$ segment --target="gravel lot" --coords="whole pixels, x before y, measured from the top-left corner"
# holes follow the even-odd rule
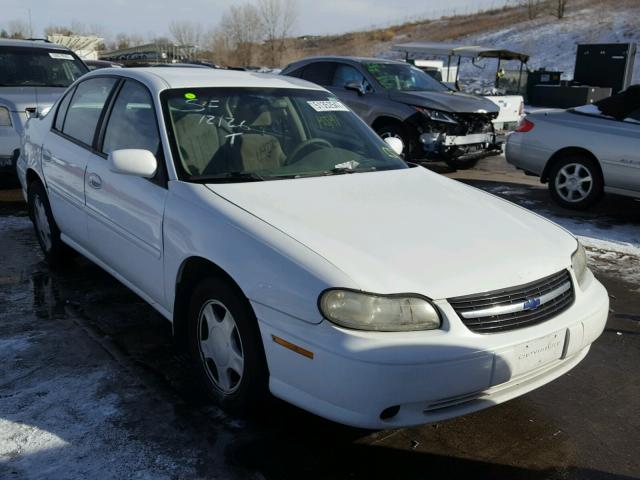
[[[606,329],[585,360],[569,374],[534,392],[488,410],[443,423],[408,429],[372,432],[338,426],[276,400],[264,406],[264,414],[259,420],[245,421],[229,417],[203,401],[199,392],[192,387],[188,362],[172,349],[169,324],[144,302],[96,266],[80,257],[64,271],[50,271],[42,259],[15,182],[4,178],[0,187],[0,430],[0,479],[82,479],[86,478],[195,479],[368,479],[375,478],[424,479],[438,476],[501,479],[640,479],[640,261],[640,201],[608,196],[594,211],[576,214],[551,206],[545,187],[507,165],[502,156],[485,159],[474,170],[451,172],[436,164],[433,169],[503,197],[550,218],[581,236],[588,248],[593,270],[611,294],[611,311]]]

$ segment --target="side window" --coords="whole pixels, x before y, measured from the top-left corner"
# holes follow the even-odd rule
[[[333,81],[331,85],[338,87],[344,87],[347,83],[355,82],[361,85],[365,85],[366,80],[362,74],[355,68],[349,65],[343,64],[339,64],[336,69],[333,77]]]
[[[75,88],[67,93],[60,103],[57,109],[56,114],[54,128],[55,130],[62,131],[65,118],[68,107],[71,100],[73,96]]]
[[[331,85],[331,81],[335,64],[331,62],[316,62],[307,65],[304,69],[302,76],[303,79],[320,85]]]
[[[63,127],[63,133],[85,144],[91,146],[97,125],[104,105],[117,79],[100,77],[86,80],[78,85],[71,101]]]
[[[149,93],[144,86],[134,81],[127,80],[119,93],[112,110],[105,133],[102,151],[107,154],[117,149],[143,149],[148,150],[157,155],[160,147],[160,141],[153,102]]]

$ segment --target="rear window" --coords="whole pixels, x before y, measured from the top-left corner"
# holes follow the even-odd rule
[[[70,51],[40,48],[18,47],[0,47],[0,86],[7,86],[11,87],[22,86],[67,87],[77,79],[89,71],[87,67]]]

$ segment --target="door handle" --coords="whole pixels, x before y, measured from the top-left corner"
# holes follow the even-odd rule
[[[91,187],[95,189],[100,189],[102,186],[102,180],[97,174],[93,173],[91,173],[88,178],[88,182]]]

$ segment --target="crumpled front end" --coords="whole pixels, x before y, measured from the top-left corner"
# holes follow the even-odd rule
[[[502,143],[496,135],[492,121],[497,117],[495,113],[451,113],[447,112],[446,116],[451,120],[446,122],[436,121],[424,117],[418,126],[419,140],[426,158],[450,160],[463,160],[473,158],[480,158],[501,149]]]

